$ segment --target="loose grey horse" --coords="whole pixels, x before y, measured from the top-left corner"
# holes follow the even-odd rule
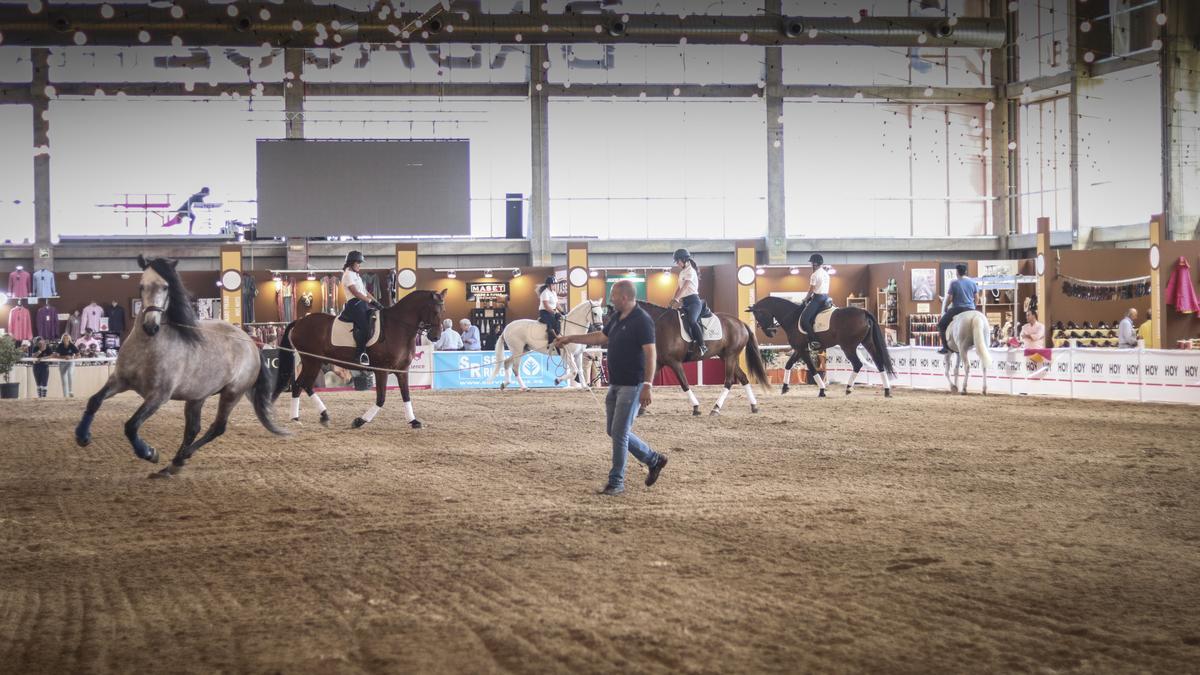
[[[260,350],[244,331],[223,320],[198,320],[189,294],[176,271],[177,260],[137,257],[142,271],[140,290],[143,307],[133,331],[119,352],[115,371],[101,389],[89,399],[85,413],[76,429],[76,441],[82,448],[91,442],[90,426],[103,401],[128,389],[136,392],[145,400],[124,426],[136,456],[152,463],[159,462],[159,452],[138,435],[141,425],[170,399],[186,401],[184,438],[171,464],[153,476],[168,477],[179,472],[196,450],[224,433],[230,414],[242,396],[249,395],[259,421],[270,433],[288,435],[274,424],[270,413],[274,379]],[[220,395],[216,418],[202,437],[195,439],[200,431],[202,409],[208,396]]]

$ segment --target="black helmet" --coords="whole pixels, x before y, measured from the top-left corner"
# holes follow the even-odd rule
[[[352,250],[347,255],[345,263],[345,267],[355,263],[364,263],[365,259],[362,253],[356,250]]]
[[[819,265],[823,265],[824,261],[822,255],[813,253],[810,257],[809,260],[810,263]]]
[[[687,249],[681,248],[674,251],[673,261],[686,261],[692,259],[690,252]]]

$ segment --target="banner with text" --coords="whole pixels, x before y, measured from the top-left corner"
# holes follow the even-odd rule
[[[433,389],[475,389],[498,388],[503,381],[502,373],[493,380],[491,376],[496,361],[494,352],[458,351],[434,352],[433,364],[434,370]],[[565,377],[565,368],[558,356],[549,357],[540,353],[526,353],[518,366],[526,386],[533,388],[553,388],[557,386],[565,387],[567,383],[555,384],[555,377]]]

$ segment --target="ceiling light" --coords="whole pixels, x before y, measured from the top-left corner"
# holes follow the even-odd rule
[[[484,276],[486,278],[493,278],[494,276],[492,270],[486,270]]]
[[[788,272],[792,275],[799,275],[800,271],[799,268],[795,267],[791,267]]]
[[[593,269],[589,271],[589,276],[593,278],[600,276],[598,270]]]
[[[514,268],[512,272],[513,277],[516,278],[521,276],[522,275],[522,271],[518,268]]]
[[[122,279],[128,279],[130,278],[130,274],[126,273],[121,274],[121,276]]]
[[[760,276],[765,275],[765,269],[762,267],[757,267],[756,270],[756,274]]]
[[[447,277],[450,279],[454,279],[458,276],[457,275],[455,271],[452,270],[447,273]]]

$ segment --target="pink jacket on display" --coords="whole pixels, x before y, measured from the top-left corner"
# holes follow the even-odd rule
[[[8,283],[8,296],[16,298],[24,298],[29,297],[31,285],[31,275],[28,271],[20,270],[16,270],[10,273]]]
[[[29,310],[23,306],[16,306],[11,311],[9,315],[8,326],[8,331],[16,341],[29,340],[33,338],[31,316]]]
[[[101,321],[104,317],[104,311],[99,305],[92,303],[83,309],[81,315],[81,330],[85,331],[89,328],[96,332],[100,332]]]
[[[1192,282],[1189,263],[1185,257],[1180,257],[1177,262],[1176,267],[1165,290],[1165,304],[1174,306],[1179,313],[1190,314],[1200,311],[1200,303],[1197,299]]]

